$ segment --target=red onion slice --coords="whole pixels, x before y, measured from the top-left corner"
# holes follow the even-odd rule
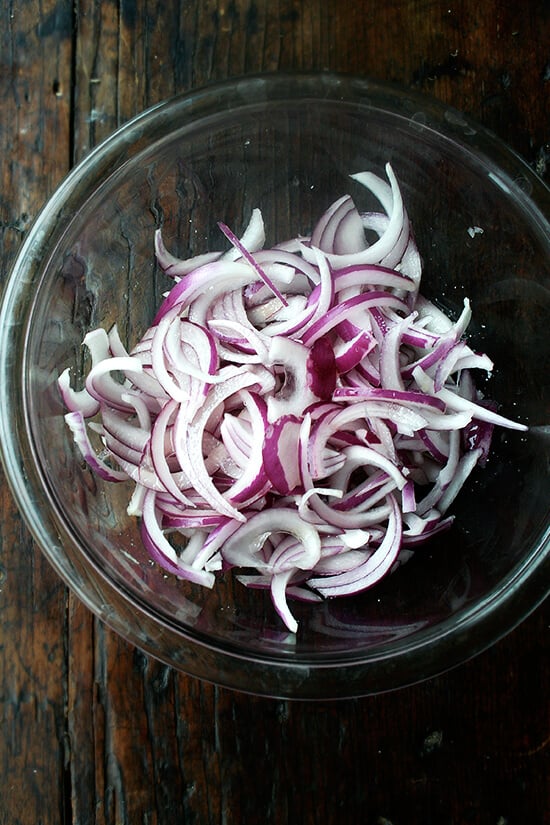
[[[402,527],[401,512],[394,496],[389,495],[387,499],[389,507],[387,529],[383,540],[379,547],[360,564],[350,570],[327,577],[314,577],[308,580],[308,585],[316,590],[323,596],[340,596],[358,593],[370,588],[387,574],[397,559],[401,546]]]
[[[72,434],[75,443],[79,449],[84,459],[93,471],[106,480],[119,482],[127,479],[127,473],[110,467],[102,457],[95,452],[88,435],[84,416],[82,412],[76,410],[65,415],[65,420]]]

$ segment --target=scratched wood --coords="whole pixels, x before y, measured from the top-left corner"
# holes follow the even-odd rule
[[[0,823],[39,822],[44,819],[44,792],[47,788],[52,820],[60,821],[64,810],[65,711],[67,679],[66,642],[66,591],[46,562],[34,549],[2,480],[0,487],[0,817]],[[0,254],[2,277],[34,215],[68,168],[70,152],[70,104],[71,22],[50,0],[44,0],[39,15],[36,3],[3,4],[0,28],[0,160],[2,172],[0,194]]]
[[[498,825],[549,822],[548,609],[542,608],[493,649],[449,674],[395,694],[341,703],[293,703],[243,696],[189,679],[150,659],[101,625],[60,583],[29,538],[3,484],[0,495],[0,825],[125,825],[281,823],[353,823],[406,825]],[[3,277],[34,214],[70,166],[132,115],[162,98],[229,76],[282,69],[327,69],[356,72],[418,88],[472,114],[514,146],[542,176],[549,178],[550,11],[545,0],[519,4],[465,0],[456,3],[313,0],[118,0],[40,0],[0,0],[0,254]]]

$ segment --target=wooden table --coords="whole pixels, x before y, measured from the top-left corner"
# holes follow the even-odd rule
[[[0,825],[122,825],[283,823],[377,825],[538,825],[549,822],[548,608],[542,607],[493,649],[448,674],[395,694],[337,703],[293,703],[239,695],[178,674],[142,654],[104,627],[66,590],[30,539],[3,483],[0,497]],[[145,0],[0,0],[0,258],[3,278],[36,212],[70,167],[115,128],[140,110],[175,93],[241,73],[283,69],[325,69],[355,72],[421,89],[473,115],[512,145],[547,181],[550,177],[550,6],[548,1],[410,0]]]

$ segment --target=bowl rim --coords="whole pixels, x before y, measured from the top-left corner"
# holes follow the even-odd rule
[[[47,251],[52,255],[64,234],[64,223],[80,200],[82,187],[89,196],[108,178],[122,151],[132,157],[148,145],[147,134],[157,134],[176,109],[190,121],[221,105],[232,108],[236,98],[243,98],[243,106],[262,102],[266,96],[282,101],[289,98],[289,84],[300,89],[302,98],[348,102],[351,96],[363,106],[388,110],[388,105],[399,106],[412,119],[415,110],[423,115],[417,118],[418,129],[434,129],[445,136],[503,172],[498,184],[512,189],[547,232],[550,190],[524,159],[490,131],[468,116],[418,91],[354,75],[328,72],[276,72],[237,77],[174,96],[151,106],[128,121],[88,153],[64,178],[36,216],[8,274],[0,308],[0,457],[15,501],[32,536],[62,579],[89,609],[124,638],[168,664],[179,667],[145,641],[136,638],[116,616],[107,615],[94,587],[81,581],[63,555],[62,546],[72,533],[50,513],[47,526],[39,510],[45,501],[41,468],[24,466],[23,456],[35,452],[26,426],[27,418],[15,405],[24,388],[24,335],[17,349],[7,345],[16,330],[26,326],[30,290],[37,284]],[[405,663],[410,676],[397,683],[393,666],[381,678],[372,670],[385,659],[384,646],[370,654],[352,653],[310,656],[304,654],[294,661],[283,655],[244,652],[226,642],[213,642],[190,628],[176,631],[185,637],[184,672],[243,691],[273,695],[265,686],[266,674],[278,671],[276,695],[292,698],[332,698],[380,692],[434,676],[481,652],[513,629],[542,603],[550,591],[550,526],[538,544],[489,594],[433,627],[424,628],[406,642],[394,642],[394,662]],[[192,666],[194,645],[231,660],[245,661],[255,671],[239,682],[231,674],[214,679],[201,665]],[[297,686],[287,672],[336,671],[345,665],[348,674],[330,685],[333,695],[310,695],[309,675]],[[445,656],[438,658],[418,656],[435,642],[452,634],[457,634]],[[107,590],[118,590],[90,554],[86,554]],[[505,624],[492,610],[496,602],[508,606]],[[144,612],[170,628],[166,617],[148,607]],[[349,668],[358,672],[354,689],[349,686]],[[423,658],[421,674],[415,666],[415,657]],[[125,590],[125,597],[136,603],[136,595]]]

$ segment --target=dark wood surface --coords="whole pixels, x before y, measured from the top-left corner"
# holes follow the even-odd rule
[[[276,823],[386,825],[539,825],[550,821],[549,791],[548,606],[541,608],[492,649],[444,676],[394,694],[336,703],[293,703],[239,695],[178,674],[142,654],[104,627],[66,590],[30,539],[2,480],[0,498],[0,825],[148,825]],[[2,279],[38,209],[71,166],[117,126],[142,109],[177,92],[241,73],[283,69],[328,69],[355,72],[421,89],[471,114],[511,144],[548,181],[550,177],[550,5],[547,0],[447,0],[385,0],[74,0],[0,0],[0,255]]]

